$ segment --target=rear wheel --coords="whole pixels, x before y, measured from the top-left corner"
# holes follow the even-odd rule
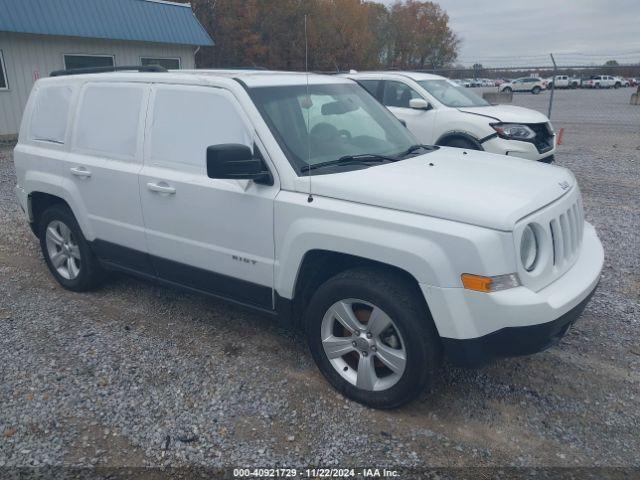
[[[534,86],[531,91],[532,93],[532,94],[536,95],[540,93],[541,89],[539,86]]]
[[[335,388],[349,398],[374,408],[394,408],[413,400],[428,384],[433,370],[439,365],[441,356],[439,338],[430,316],[419,296],[403,277],[374,269],[355,269],[340,274],[323,284],[314,295],[308,307],[306,317],[308,341],[313,358],[323,374]]]
[[[99,265],[80,229],[75,218],[69,208],[64,205],[58,204],[49,208],[41,215],[38,232],[42,252],[48,267],[55,278],[64,288],[74,291],[85,291],[93,288],[99,284],[103,277],[103,271]]]

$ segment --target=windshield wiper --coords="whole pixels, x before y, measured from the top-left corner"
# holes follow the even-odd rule
[[[398,156],[398,158],[402,158],[412,154],[416,152],[421,149],[423,149],[429,152],[437,149],[437,147],[435,146],[430,145],[416,144],[417,145],[413,145],[403,152],[401,152]]]
[[[322,162],[301,168],[301,172],[303,173],[308,171],[335,165],[362,164],[389,162],[394,162],[398,160],[397,158],[376,154],[366,153],[364,154],[346,155],[334,160]]]

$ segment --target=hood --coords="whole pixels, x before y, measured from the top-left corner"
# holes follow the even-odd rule
[[[317,195],[445,219],[510,232],[518,220],[554,201],[572,189],[576,180],[568,169],[518,158],[473,151],[465,155],[462,149],[442,147],[437,151],[400,161],[347,172],[313,176],[313,192]],[[299,177],[296,190],[304,194],[309,190],[307,177]]]
[[[457,109],[462,112],[484,116],[495,119],[501,122],[530,124],[531,123],[545,123],[550,121],[544,114],[537,111],[523,107],[508,105],[490,105],[492,106],[474,107],[465,107]]]

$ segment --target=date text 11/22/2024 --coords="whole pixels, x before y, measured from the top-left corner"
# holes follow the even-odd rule
[[[350,468],[309,468],[305,469],[283,468],[256,468],[252,469],[246,468],[237,468],[233,470],[233,478],[352,478],[356,477],[367,478],[390,478],[399,477],[399,472],[396,470],[373,468],[364,468],[360,469]]]

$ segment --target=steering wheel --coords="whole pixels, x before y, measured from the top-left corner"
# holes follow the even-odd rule
[[[334,126],[328,123],[319,123],[313,127],[310,131],[310,135],[316,139],[323,142],[329,142],[334,140],[340,136],[338,129]]]
[[[351,132],[345,129],[342,129],[338,131],[338,133],[340,136],[342,138],[346,140],[350,140],[352,139],[352,135]]]

